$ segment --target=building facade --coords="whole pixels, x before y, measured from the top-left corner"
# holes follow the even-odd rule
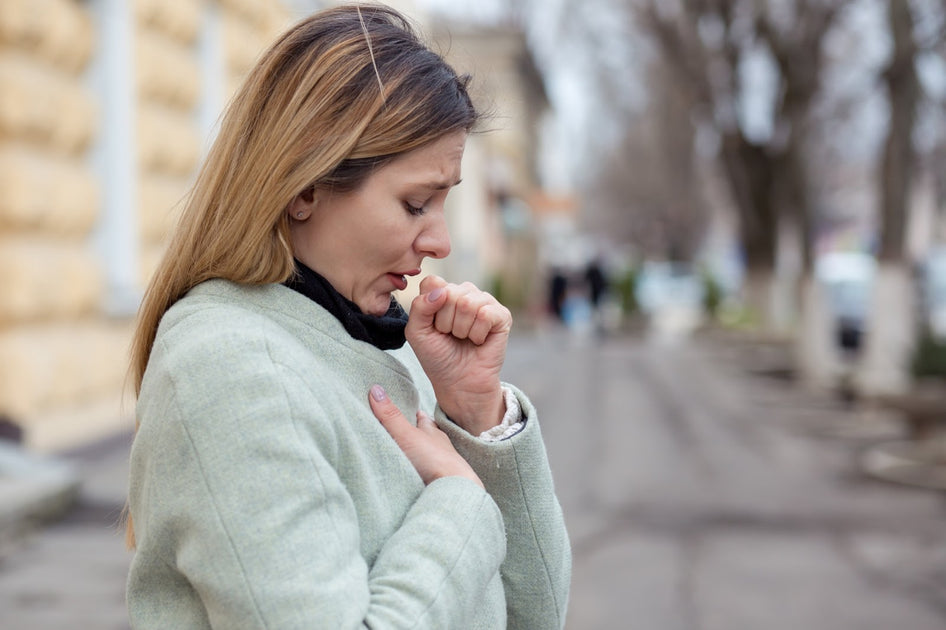
[[[39,451],[61,449],[133,426],[130,399],[122,400],[133,315],[145,282],[161,253],[164,240],[225,100],[267,42],[292,18],[292,8],[269,0],[4,0],[0,9],[0,386],[0,413],[9,433],[18,434],[28,448]]]

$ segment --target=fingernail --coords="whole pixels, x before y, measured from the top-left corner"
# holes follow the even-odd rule
[[[385,390],[379,385],[373,385],[370,389],[370,394],[376,402],[383,402],[387,400],[387,396]]]
[[[438,287],[433,290],[427,294],[427,302],[435,302],[440,298],[443,293],[443,287]]]

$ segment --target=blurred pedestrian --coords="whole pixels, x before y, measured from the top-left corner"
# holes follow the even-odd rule
[[[590,304],[591,314],[594,324],[595,331],[599,333],[604,333],[604,316],[602,310],[602,302],[606,295],[608,288],[608,279],[601,263],[598,258],[591,259],[586,267],[584,276],[588,289],[588,296]]]
[[[566,296],[568,289],[568,283],[567,278],[562,270],[558,267],[553,267],[549,276],[548,305],[549,311],[554,317],[560,321],[564,321],[564,305]]]
[[[608,283],[603,267],[598,259],[594,258],[588,264],[585,270],[585,278],[588,288],[590,304],[593,310],[597,311],[606,292]]]
[[[463,78],[420,42],[403,16],[378,4],[327,9],[293,26],[262,56],[233,101],[187,202],[180,224],[145,296],[136,332],[132,369],[136,387],[138,428],[131,454],[129,543],[137,546],[128,581],[128,604],[133,628],[562,628],[570,574],[570,551],[534,408],[522,391],[499,381],[512,321],[509,310],[475,286],[426,277],[408,316],[393,298],[427,258],[443,258],[451,249],[442,207],[449,190],[458,183],[465,140],[477,118]]]

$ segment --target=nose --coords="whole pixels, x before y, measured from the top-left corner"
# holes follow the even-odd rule
[[[422,256],[438,259],[444,258],[451,252],[451,243],[445,216],[442,211],[432,211],[426,216],[429,220],[415,241],[415,247]]]

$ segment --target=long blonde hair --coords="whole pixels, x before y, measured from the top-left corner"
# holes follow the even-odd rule
[[[215,277],[246,284],[284,282],[295,271],[286,208],[295,196],[309,189],[355,190],[373,170],[404,153],[460,129],[470,130],[478,118],[467,91],[468,76],[459,77],[443,59],[424,45],[405,17],[383,5],[366,4],[335,7],[315,14],[290,28],[264,53],[225,112],[218,135],[185,202],[182,216],[165,254],[147,288],[139,312],[131,349],[130,376],[138,395],[160,321],[166,311],[197,284]],[[128,518],[127,543],[134,547],[134,531]]]

